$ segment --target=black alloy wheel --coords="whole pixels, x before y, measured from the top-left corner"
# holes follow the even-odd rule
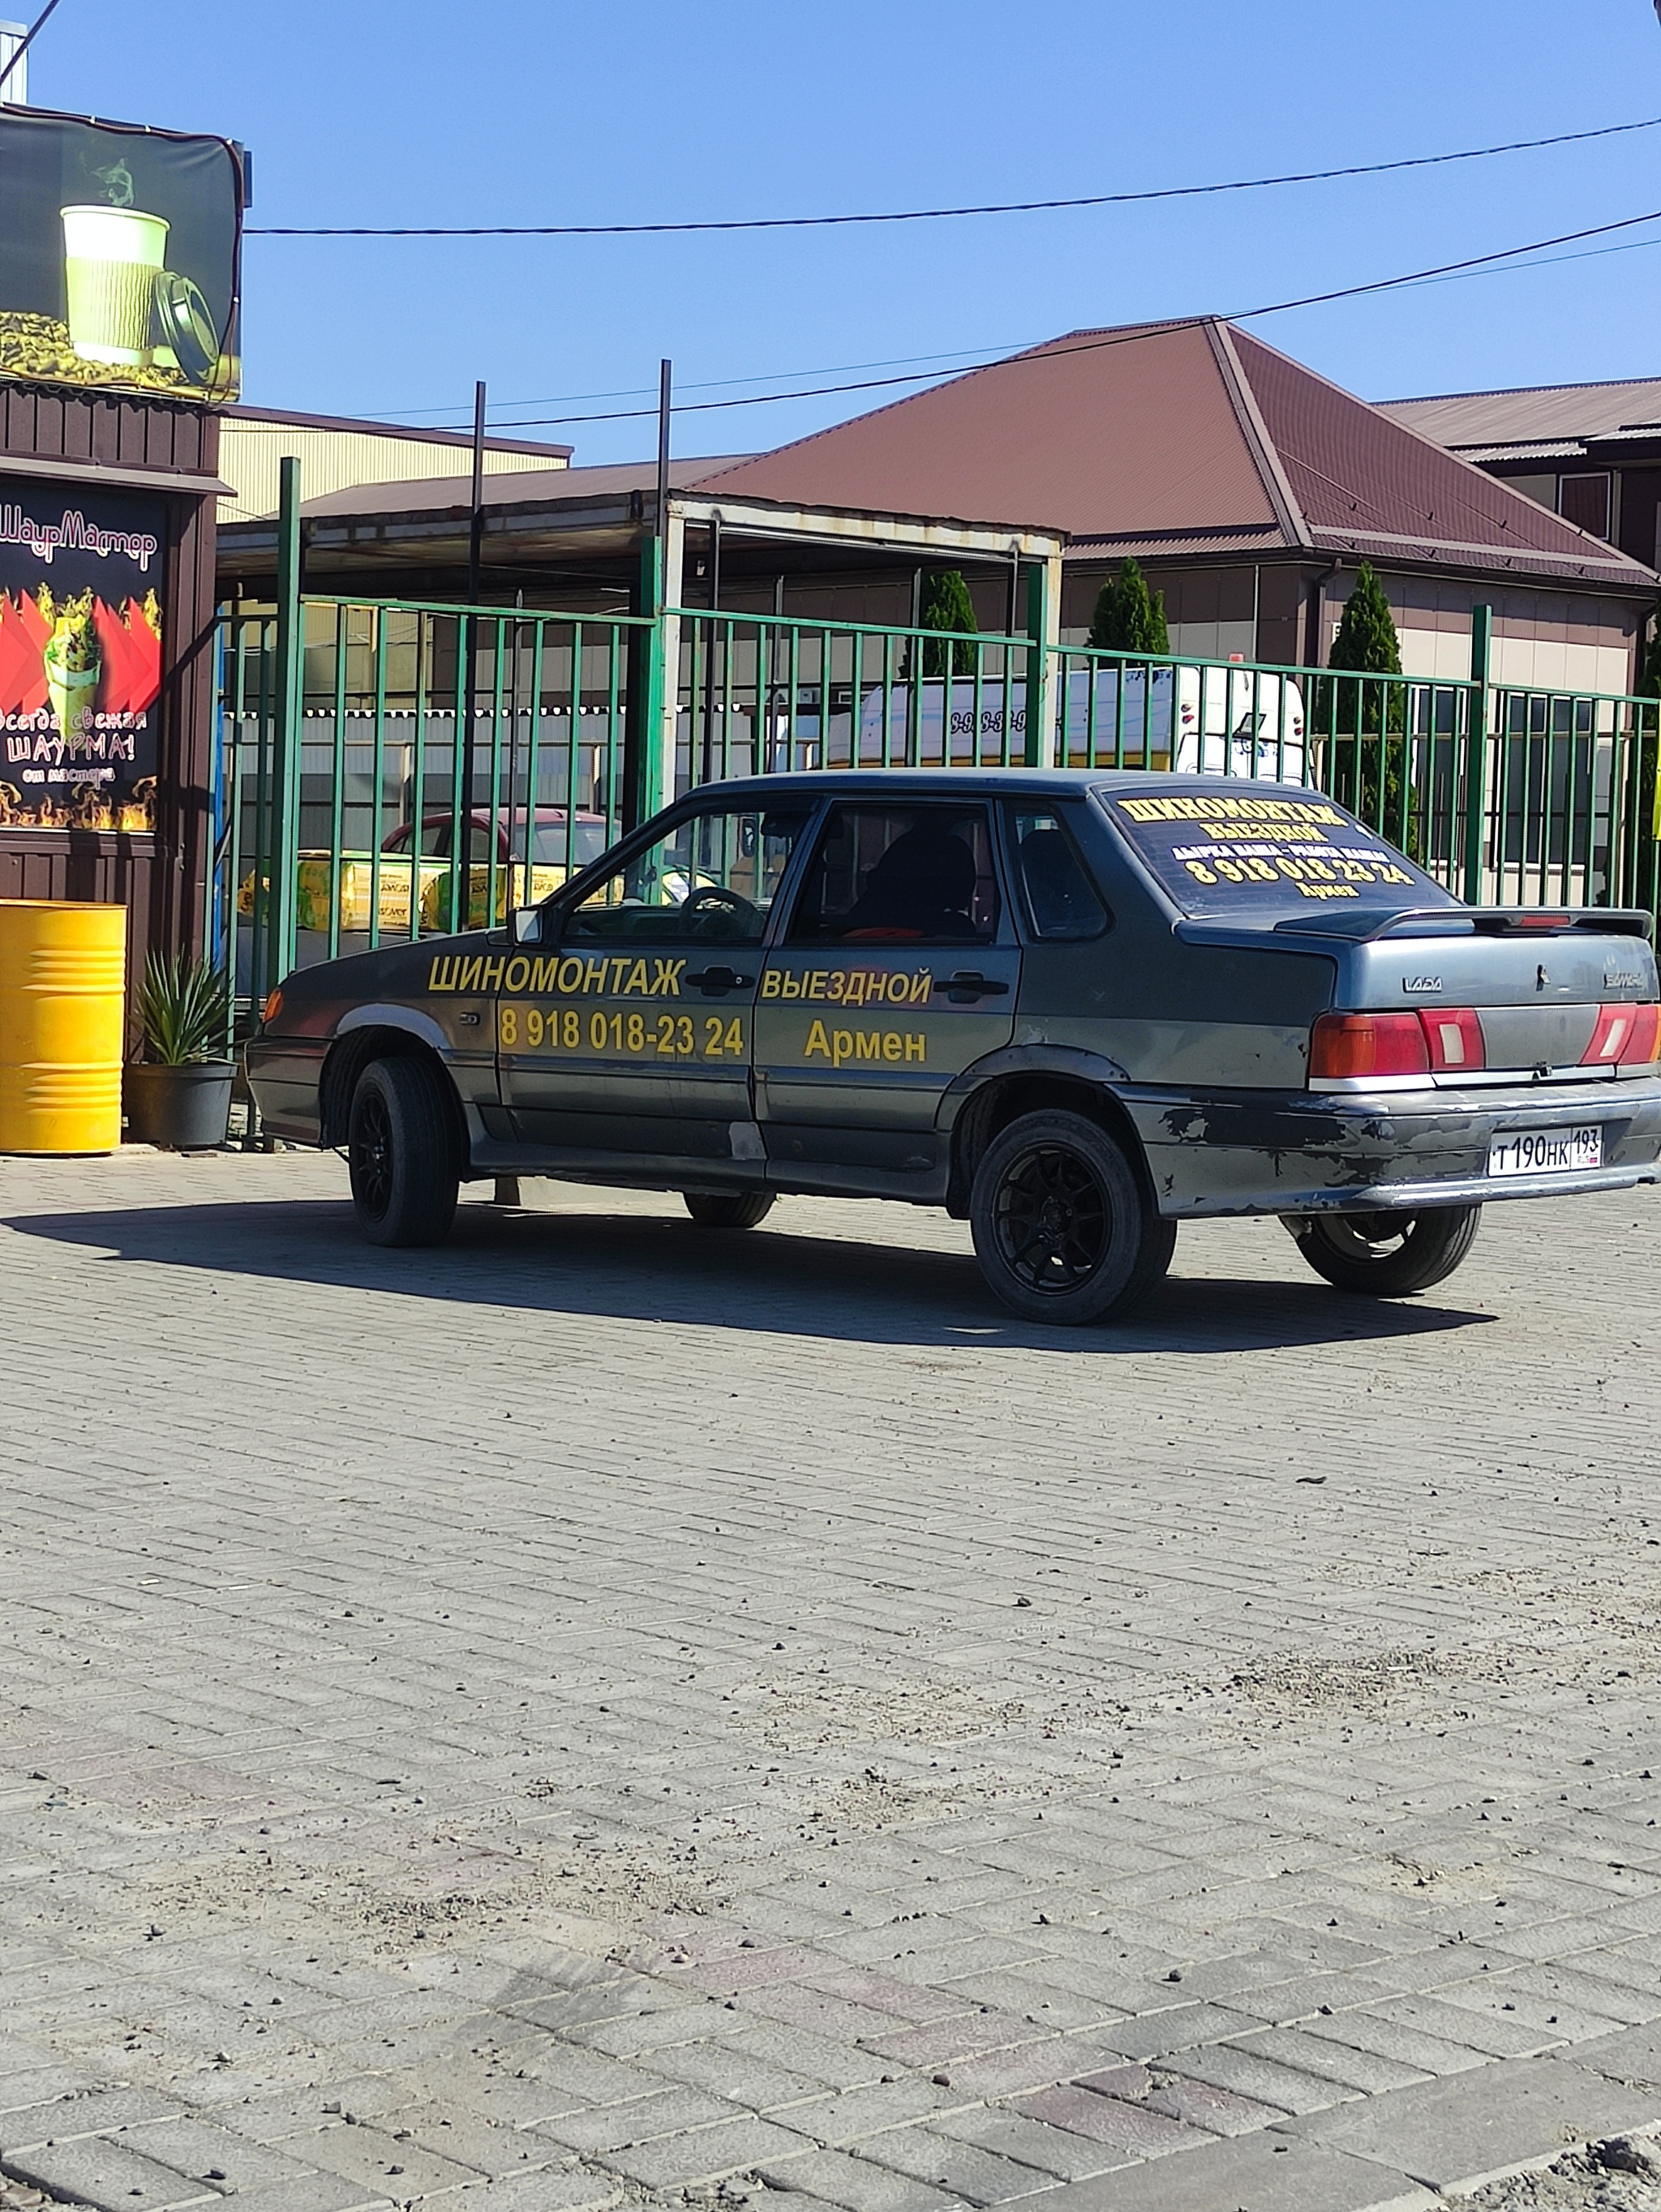
[[[385,1097],[378,1087],[368,1089],[354,1102],[350,1151],[350,1169],[354,1201],[363,1221],[382,1221],[391,1203],[392,1190],[392,1138],[390,1116]]]
[[[1472,1247],[1481,1219],[1481,1206],[1434,1208],[1415,1212],[1387,1211],[1295,1217],[1284,1221],[1308,1265],[1335,1287],[1353,1294],[1386,1297],[1410,1295],[1439,1284],[1458,1267]]]
[[[989,1285],[1004,1303],[1027,1319],[1065,1324],[1104,1320],[1128,1310],[1167,1269],[1175,1242],[1175,1224],[1160,1218],[1143,1176],[1115,1136],[1083,1115],[1056,1109],[1023,1115],[995,1137],[978,1166],[970,1196],[970,1219],[977,1254]]]
[[[1034,1146],[1015,1160],[1000,1183],[994,1209],[1000,1256],[1016,1279],[1039,1296],[1068,1295],[1093,1275],[1101,1264],[1110,1238],[1111,1202],[1094,1164],[1069,1146],[1052,1143]]]
[[[448,1080],[435,1063],[422,1059],[404,1057],[374,1060],[360,1074],[352,1097],[348,1136],[348,1160],[354,1207],[361,1231],[370,1242],[386,1246],[427,1246],[444,1241],[453,1221],[459,1188],[457,1146],[445,1087]]]

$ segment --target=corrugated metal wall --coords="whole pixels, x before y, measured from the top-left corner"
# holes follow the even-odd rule
[[[220,518],[227,522],[270,516],[277,511],[280,460],[286,455],[301,459],[303,496],[313,500],[356,485],[470,477],[472,462],[469,445],[270,422],[257,417],[243,420],[233,414],[223,419],[219,464],[225,481],[235,486],[235,496],[221,502]],[[484,461],[487,477],[566,465],[563,456],[539,450],[503,451],[487,446]]]

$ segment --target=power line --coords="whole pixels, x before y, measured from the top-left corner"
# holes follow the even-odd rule
[[[676,384],[680,391],[709,391],[768,382],[782,375],[788,377],[848,374],[875,368],[897,368],[918,362],[981,365],[980,356],[991,360],[1028,348],[1037,341],[1025,339],[953,349],[916,356],[891,357],[861,363],[820,365],[800,371],[757,373],[743,376]],[[648,396],[654,387],[632,386],[590,393],[494,402],[502,410],[526,405],[566,405],[617,397]],[[448,423],[415,419],[458,414],[459,410],[453,404],[382,411],[377,419],[438,431],[455,427]],[[504,418],[499,415],[493,428]]]
[[[703,234],[898,223],[1132,204],[1385,173],[1605,138],[1657,128],[1659,118],[1475,149],[1304,173],[1167,188],[1014,203],[836,215],[705,221],[580,225],[379,226],[251,226],[246,236],[366,238],[585,237]]]
[[[33,40],[60,3],[60,0],[47,0],[47,3],[13,52],[3,70],[0,70],[0,99],[4,97],[4,87],[19,64],[22,61]]]
[[[1661,208],[1641,215],[1437,266],[1314,295],[1221,313],[1217,319],[1242,322],[1304,307],[1488,270],[1500,263],[1661,220]],[[913,374],[879,377],[715,400],[677,403],[672,411],[677,415],[723,410],[928,382],[936,373],[924,370]],[[654,418],[659,409],[650,407],[570,416],[521,418],[490,426],[496,431]],[[1041,357],[1050,359],[1137,342],[1189,318],[1169,317],[1127,331],[1045,349]],[[249,421],[238,423],[241,430],[287,434],[287,425]],[[1634,242],[1634,246],[1661,244],[1660,239]]]
[[[1218,319],[1243,321],[1479,270],[1527,254],[1661,220],[1661,208],[1645,214],[1435,267],[1253,307],[1228,311]],[[686,403],[675,408],[676,414],[721,410],[928,381],[927,372],[916,374],[874,378],[742,398]],[[1183,318],[1168,318],[1138,330],[1047,349],[1041,357],[1050,359],[1135,342]],[[656,409],[645,408],[561,418],[532,418],[496,426],[497,429],[628,420],[656,415]]]

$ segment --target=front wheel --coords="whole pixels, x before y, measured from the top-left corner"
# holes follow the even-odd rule
[[[1029,1113],[995,1137],[977,1168],[970,1194],[970,1224],[977,1259],[989,1286],[1005,1304],[1028,1320],[1074,1325],[1113,1318],[1131,1308],[1167,1270],[1174,1247],[1175,1224],[1161,1218],[1125,1150],[1105,1129],[1080,1114],[1059,1109]]]
[[[770,1211],[775,1201],[773,1194],[764,1192],[748,1192],[732,1194],[689,1192],[683,1194],[684,1201],[693,1222],[701,1227],[723,1229],[747,1229],[758,1224]]]
[[[355,1210],[362,1233],[374,1244],[410,1247],[442,1243],[453,1223],[459,1180],[443,1075],[430,1063],[409,1057],[373,1060],[361,1073],[352,1096],[349,1129],[350,1176]]]
[[[1471,1249],[1481,1218],[1481,1206],[1437,1208],[1418,1212],[1385,1212],[1296,1217],[1285,1221],[1306,1262],[1331,1285],[1347,1292],[1378,1297],[1409,1296],[1441,1282],[1457,1269]]]

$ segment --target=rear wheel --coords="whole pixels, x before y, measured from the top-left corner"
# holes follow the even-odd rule
[[[1307,1263],[1334,1286],[1348,1292],[1380,1297],[1407,1296],[1429,1288],[1452,1274],[1469,1253],[1479,1226],[1482,1208],[1475,1206],[1438,1208],[1418,1212],[1382,1212],[1299,1217],[1286,1222]]]
[[[701,1227],[724,1229],[747,1229],[760,1224],[775,1203],[772,1193],[748,1192],[730,1194],[689,1192],[683,1194],[684,1201],[693,1221]]]
[[[349,1127],[349,1162],[353,1201],[360,1229],[370,1242],[385,1246],[423,1246],[441,1243],[450,1229],[457,1201],[459,1178],[444,1079],[435,1066],[413,1057],[375,1060],[362,1071],[353,1093]]]
[[[1023,1115],[995,1137],[977,1170],[970,1196],[970,1222],[977,1258],[989,1285],[1003,1303],[1027,1319],[1066,1325],[1106,1320],[1127,1311],[1165,1273],[1175,1245],[1175,1224],[1161,1218],[1126,1152],[1104,1128],[1080,1115],[1056,1109]]]

